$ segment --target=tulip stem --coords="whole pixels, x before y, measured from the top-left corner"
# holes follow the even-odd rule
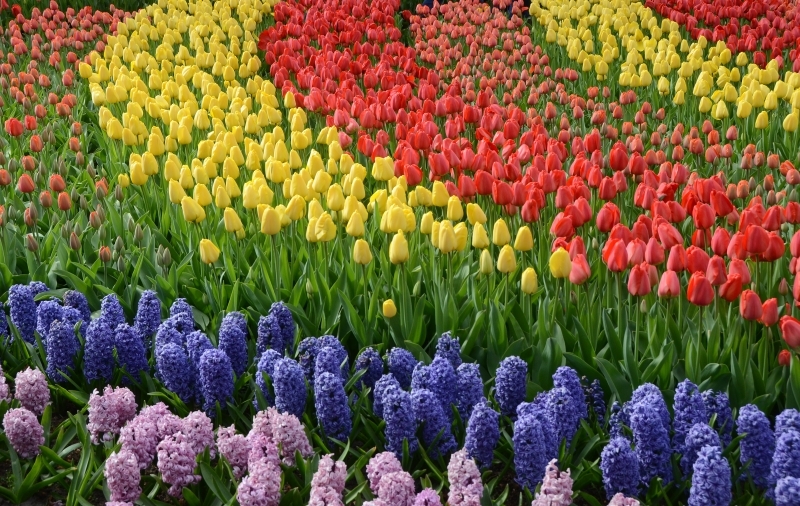
[[[506,307],[507,309],[508,303],[508,291],[509,277],[509,273],[506,273],[505,278],[505,296],[504,311]]]
[[[363,283],[364,301],[364,316],[369,322],[368,313],[369,304],[368,301],[368,280],[366,270],[366,265],[362,264],[361,266]]]

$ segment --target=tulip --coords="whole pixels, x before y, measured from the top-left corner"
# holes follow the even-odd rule
[[[658,286],[658,296],[661,298],[674,298],[679,296],[681,292],[680,283],[676,272],[667,270],[663,273]]]
[[[502,247],[502,248],[498,257],[497,266],[497,270],[503,274],[507,274],[514,271],[516,268],[516,261],[514,252],[512,248],[507,244]]]
[[[518,230],[518,232],[513,246],[516,251],[525,252],[529,251],[533,248],[534,244],[533,236],[529,227],[525,226],[521,226]]]
[[[268,208],[261,214],[261,233],[268,235],[273,236],[279,233],[281,229],[281,219],[277,210],[273,208]]]
[[[397,309],[395,304],[392,299],[388,299],[383,302],[382,311],[383,309],[383,315],[387,318],[393,318],[397,313]]]
[[[603,261],[607,264],[608,269],[612,272],[622,272],[628,266],[628,257],[625,244],[621,239],[615,239],[610,239],[605,245],[602,252]]]
[[[569,254],[564,248],[558,248],[551,256],[549,260],[549,266],[552,276],[558,279],[568,278],[571,272],[572,264]]]
[[[482,250],[479,263],[479,270],[481,274],[486,275],[493,273],[494,269],[494,263],[491,255],[487,248]]]
[[[687,291],[687,299],[693,304],[699,306],[707,306],[713,301],[714,295],[713,287],[706,277],[704,273],[698,271],[694,273],[690,279]]]
[[[778,362],[780,366],[785,367],[790,366],[792,358],[791,353],[787,350],[781,350],[778,355]]]
[[[627,287],[630,294],[634,296],[645,296],[649,294],[651,290],[651,285],[648,271],[649,269],[646,264],[638,264],[633,267],[630,272]]]
[[[199,244],[199,250],[201,261],[206,264],[211,264],[217,261],[219,257],[220,253],[219,249],[214,243],[207,239],[202,239]]]
[[[800,346],[800,321],[788,315],[785,315],[780,319],[779,326],[782,337],[789,347],[795,348]]]
[[[5,130],[7,134],[13,137],[18,137],[22,135],[23,131],[23,125],[18,119],[14,118],[10,118],[5,121]]]
[[[457,241],[452,224],[449,220],[445,220],[440,224],[438,236],[438,248],[442,253],[447,254],[453,252],[457,247]]]
[[[535,271],[532,267],[528,267],[523,271],[521,279],[521,289],[524,293],[529,295],[535,293],[538,289],[538,279],[537,275]]]
[[[486,216],[483,211],[481,207],[477,204],[473,203],[469,203],[467,206],[467,218],[470,224],[474,226],[476,223],[485,224],[487,220]]]
[[[726,281],[719,287],[719,296],[728,302],[732,302],[740,296],[743,284],[741,275],[737,273],[729,274]]]
[[[21,193],[31,193],[35,190],[35,186],[32,177],[27,173],[23,173],[20,177],[18,181],[17,188]]]
[[[58,196],[57,200],[58,208],[62,211],[67,211],[71,209],[72,203],[70,196],[67,192],[61,192]]]
[[[509,244],[511,240],[510,232],[504,220],[501,218],[496,221],[492,230],[492,242],[497,246],[504,246]]]
[[[749,289],[742,292],[740,298],[740,315],[746,320],[752,321],[760,319],[762,315],[762,304],[758,294]]]
[[[390,244],[389,255],[391,263],[396,265],[405,263],[409,258],[409,253],[408,244],[403,234],[402,229],[395,234]]]
[[[768,327],[773,325],[778,322],[778,315],[777,298],[772,298],[765,301],[762,306],[762,315],[759,321],[764,325]]]
[[[482,224],[480,223],[476,223],[473,229],[472,238],[472,246],[477,249],[486,249],[489,245],[489,239],[487,234]]]
[[[355,262],[360,265],[368,265],[372,261],[373,257],[371,251],[367,242],[362,239],[358,239],[354,244],[352,257]]]

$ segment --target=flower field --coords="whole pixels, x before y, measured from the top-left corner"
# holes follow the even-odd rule
[[[98,8],[0,0],[0,503],[34,500],[69,506],[488,505],[800,505],[800,163],[800,10],[787,0],[529,0],[411,2],[407,0],[171,0]]]

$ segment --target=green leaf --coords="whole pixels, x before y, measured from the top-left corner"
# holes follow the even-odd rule
[[[199,466],[201,474],[205,483],[216,497],[220,499],[222,502],[227,503],[232,496],[230,490],[209,464],[205,462],[201,462]]]
[[[790,376],[789,378],[786,399],[786,408],[800,409],[800,357],[795,356],[792,361],[790,367]]]

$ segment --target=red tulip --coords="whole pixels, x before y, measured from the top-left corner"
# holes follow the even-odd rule
[[[17,118],[11,118],[5,121],[5,130],[7,134],[13,137],[18,137],[22,135],[23,131],[23,125]]]
[[[791,353],[787,350],[781,350],[778,355],[778,362],[780,366],[785,367],[790,366],[792,358]]]
[[[613,171],[622,171],[628,166],[628,156],[626,148],[621,142],[617,142],[612,148],[609,154],[609,165]]]
[[[496,204],[503,206],[507,205],[512,203],[513,197],[513,193],[510,185],[502,181],[495,180],[492,187],[492,197]]]
[[[706,276],[713,286],[719,286],[723,284],[727,281],[727,275],[725,263],[722,257],[715,255],[709,260],[706,272]]]
[[[17,188],[20,192],[25,193],[30,193],[34,191],[35,187],[33,180],[28,173],[23,173],[20,177],[18,181]]]
[[[779,325],[782,337],[789,346],[793,348],[800,346],[800,321],[788,315],[784,315],[780,320]]]
[[[681,244],[675,244],[670,250],[667,262],[667,269],[677,272],[681,272],[686,269],[687,261],[686,251]]]
[[[607,233],[611,231],[615,225],[619,223],[620,215],[619,209],[612,203],[608,202],[601,208],[597,215],[596,224],[600,232]]]
[[[714,210],[707,204],[702,203],[695,205],[692,211],[692,215],[695,226],[703,230],[711,228],[713,226],[715,217],[714,214]]]
[[[745,231],[744,240],[744,248],[747,253],[754,255],[759,255],[763,253],[767,250],[769,239],[769,235],[765,229],[758,225],[748,225]]]
[[[759,321],[764,325],[768,327],[773,325],[778,322],[778,315],[777,298],[772,298],[765,301],[762,306],[762,315]]]
[[[620,239],[610,239],[605,245],[602,252],[602,259],[607,265],[609,270],[613,272],[620,272],[624,271],[628,264],[628,258],[625,243]]]
[[[649,267],[645,264],[638,264],[633,267],[630,272],[627,287],[630,294],[634,296],[645,296],[649,294],[651,290],[651,287],[649,273]]]
[[[580,285],[586,282],[591,277],[591,270],[587,260],[584,254],[577,254],[572,260],[572,269],[570,272],[569,279],[572,284]]]
[[[736,273],[730,274],[729,272],[726,282],[721,285],[719,289],[719,295],[728,302],[732,302],[738,298],[742,291],[742,279],[740,274]]]
[[[705,306],[710,305],[714,297],[714,291],[711,284],[702,272],[695,272],[690,279],[687,291],[687,299],[693,304],[699,306]]]
[[[778,232],[769,232],[769,240],[767,249],[761,256],[762,260],[769,262],[775,261],[779,259],[784,255],[785,249],[785,245]]]
[[[67,211],[71,209],[72,203],[71,199],[68,193],[62,191],[58,196],[57,202],[58,206],[61,211]]]
[[[639,238],[635,238],[629,242],[626,247],[626,251],[628,256],[628,265],[631,266],[639,264],[644,261],[645,253],[645,245]]]
[[[665,254],[664,249],[654,237],[649,239],[646,246],[645,251],[645,261],[651,265],[659,265],[665,261]]]
[[[748,285],[751,281],[751,275],[748,267],[744,260],[738,259],[732,259],[728,267],[728,275],[735,274],[740,274],[743,285]]]
[[[723,257],[727,255],[728,246],[731,240],[729,232],[724,228],[720,227],[715,230],[711,240],[711,247],[713,252],[717,255]],[[800,237],[798,240],[798,247],[800,250]]]
[[[39,135],[32,135],[29,142],[31,151],[37,153],[42,151],[43,147],[43,141]]]
[[[661,298],[672,298],[677,297],[681,294],[680,283],[676,272],[667,270],[662,274],[658,288],[658,296]]]
[[[748,289],[743,291],[740,297],[740,315],[746,320],[752,321],[760,319],[763,313],[761,300],[756,292]]]
[[[686,251],[687,267],[690,273],[700,271],[704,273],[707,271],[708,265],[710,260],[708,255],[704,250],[694,246],[690,246]]]
[[[479,195],[488,195],[492,194],[493,190],[493,183],[495,182],[495,178],[487,171],[480,171],[475,174],[475,184]]]

